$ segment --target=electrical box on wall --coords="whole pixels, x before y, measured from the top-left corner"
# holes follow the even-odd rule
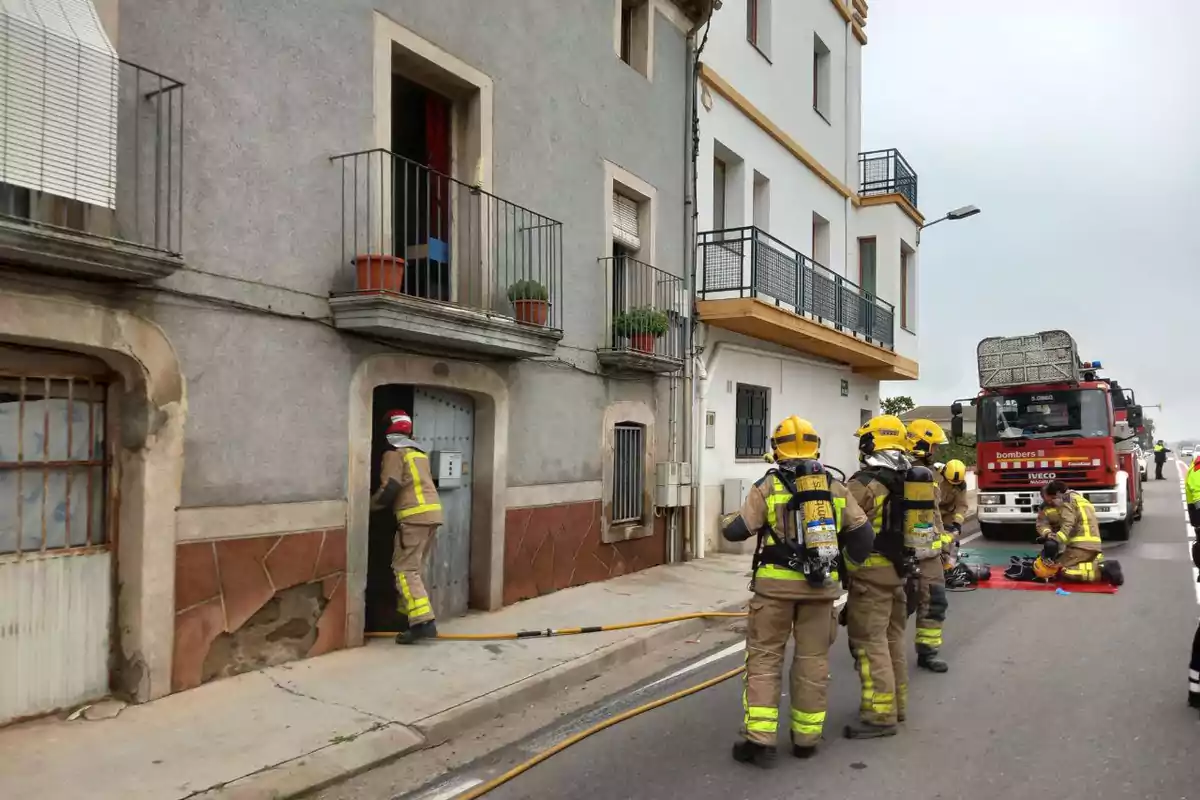
[[[751,479],[724,479],[723,484],[723,514],[738,513],[754,483]]]
[[[655,475],[655,505],[664,508],[691,506],[691,464],[686,462],[661,462],[656,464]]]
[[[438,486],[439,490],[446,489],[460,488],[463,484],[463,460],[461,451],[440,450],[432,452],[430,456],[431,473]]]
[[[715,430],[716,422],[716,411],[706,411],[705,418],[704,445],[706,449],[713,449],[716,445],[716,434]]]

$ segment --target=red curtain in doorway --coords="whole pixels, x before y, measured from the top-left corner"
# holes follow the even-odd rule
[[[431,176],[429,235],[444,242],[449,239],[449,210],[450,188],[449,182],[444,176],[451,175],[450,102],[430,92],[426,97],[425,119],[426,123],[427,163],[439,175]]]

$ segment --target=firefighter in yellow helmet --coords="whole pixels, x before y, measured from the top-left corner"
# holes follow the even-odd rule
[[[847,738],[874,738],[895,735],[898,722],[905,719],[907,699],[907,667],[904,646],[907,617],[914,610],[918,586],[916,554],[919,548],[930,547],[935,537],[936,486],[930,469],[914,465],[909,461],[907,431],[900,418],[892,415],[876,416],[858,429],[861,468],[850,480],[849,492],[870,518],[876,534],[871,555],[859,566],[851,565],[846,617],[850,644],[861,683],[860,721],[845,728]]]
[[[839,549],[848,564],[862,563],[870,554],[874,536],[867,518],[842,483],[831,476],[818,459],[820,440],[810,422],[791,415],[776,426],[771,439],[773,467],[751,489],[739,513],[722,518],[722,533],[728,541],[740,542],[757,535],[748,619],[742,740],[732,747],[736,761],[768,767],[775,760],[784,654],[790,637],[795,643],[790,675],[790,733],[795,757],[811,757],[821,738],[827,708],[828,656],[837,628],[834,602],[840,595]]]
[[[934,470],[935,481],[939,487],[934,491],[938,510],[934,517],[935,531],[932,541],[922,544],[916,551],[920,574],[916,629],[917,666],[936,673],[948,672],[948,665],[938,655],[943,643],[943,627],[948,606],[945,578],[944,556],[952,556],[956,538],[945,528],[941,511],[943,498],[938,473]],[[948,441],[943,429],[934,421],[927,419],[916,419],[907,424],[907,436],[911,460],[916,465],[928,468],[934,467],[933,455],[936,447]]]
[[[1042,488],[1043,506],[1036,520],[1037,542],[1043,545],[1042,551],[1030,564],[1016,558],[1005,574],[1011,580],[1048,580],[1057,579],[1073,582],[1098,582],[1106,580],[1117,587],[1124,583],[1122,568],[1117,560],[1106,560],[1102,552],[1099,526],[1093,505],[1080,493],[1070,490],[1064,482],[1055,479]]]

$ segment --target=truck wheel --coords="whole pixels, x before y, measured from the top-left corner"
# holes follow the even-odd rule
[[[1101,527],[1101,539],[1105,541],[1127,541],[1130,536],[1133,519],[1128,515],[1125,520],[1117,522],[1103,524]]]
[[[990,523],[982,522],[980,526],[981,533],[984,539],[991,540],[998,540],[1003,538],[1004,526],[997,523]]]

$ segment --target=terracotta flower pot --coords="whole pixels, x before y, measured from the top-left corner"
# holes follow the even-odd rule
[[[636,350],[645,353],[653,353],[655,348],[655,341],[657,337],[652,333],[642,332],[634,333],[630,336],[632,347]]]
[[[357,290],[362,292],[375,291],[384,291],[398,293],[403,293],[405,265],[404,260],[398,256],[383,254],[361,254],[355,258]]]
[[[521,323],[546,327],[548,320],[549,302],[541,300],[521,299],[513,301],[516,320]]]

